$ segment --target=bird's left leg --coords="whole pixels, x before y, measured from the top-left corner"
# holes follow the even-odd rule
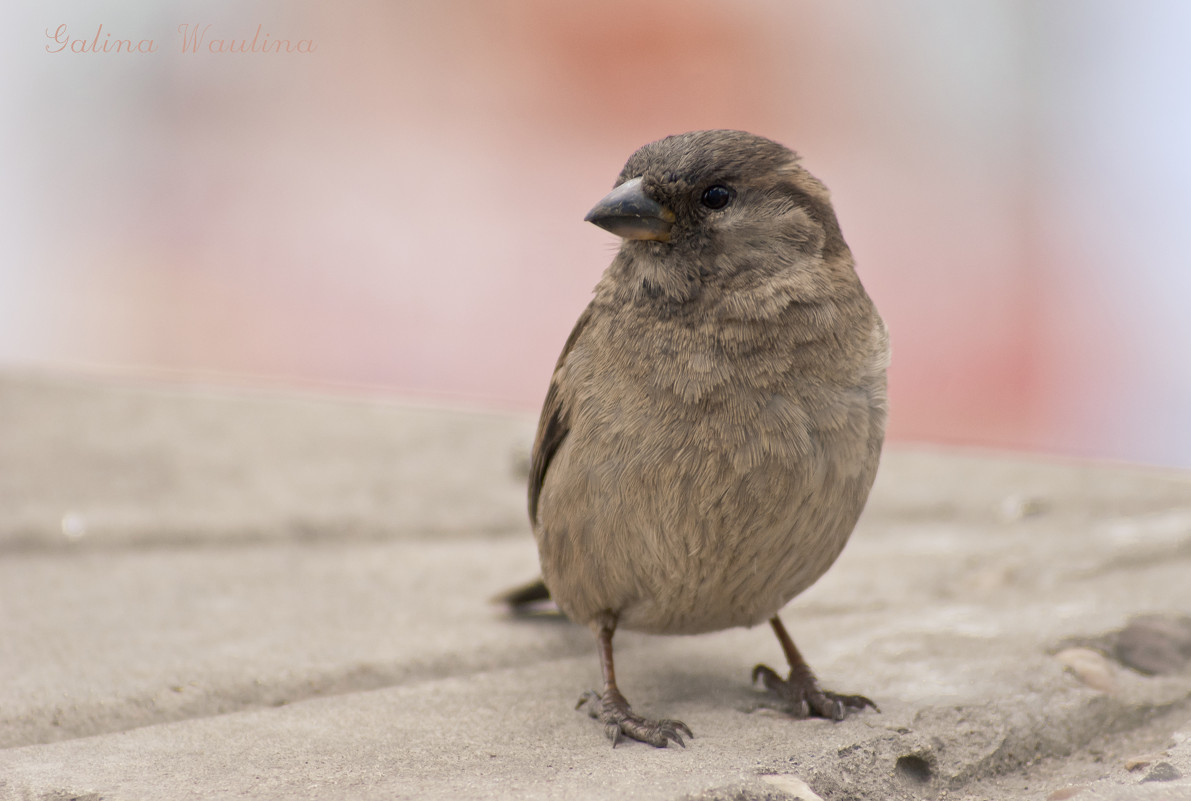
[[[822,690],[817,680],[795,645],[779,618],[775,615],[770,621],[790,665],[790,675],[784,680],[772,669],[763,664],[755,666],[752,676],[754,683],[759,677],[768,689],[790,705],[792,714],[803,719],[812,715],[838,721],[844,719],[849,709],[862,710],[867,707],[880,711],[873,701],[862,695],[844,695]]]
[[[576,709],[585,707],[589,715],[604,724],[606,733],[615,748],[624,736],[662,748],[672,740],[681,746],[685,746],[682,734],[693,739],[693,733],[682,721],[668,719],[652,720],[633,713],[627,701],[617,687],[613,663],[612,638],[617,622],[615,614],[605,613],[599,622],[597,641],[604,683],[603,693],[598,694],[593,691],[587,691],[581,696]]]

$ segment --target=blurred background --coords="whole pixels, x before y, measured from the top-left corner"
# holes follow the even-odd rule
[[[1191,4],[1177,0],[970,0],[781,0],[565,3],[543,0],[407,2],[17,0],[6,5],[0,42],[0,369],[112,370],[236,384],[261,383],[536,412],[558,351],[615,248],[614,237],[581,221],[637,146],[671,133],[710,127],[743,128],[789,144],[830,188],[861,276],[894,335],[891,438],[1191,467]],[[213,39],[238,48],[254,39],[314,52],[212,53]],[[200,52],[183,52],[182,24],[206,32]],[[152,40],[153,53],[116,52],[124,40]]]

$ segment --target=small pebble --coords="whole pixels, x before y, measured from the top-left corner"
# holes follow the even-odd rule
[[[1133,618],[1118,636],[1114,655],[1121,663],[1146,675],[1166,675],[1180,672],[1191,665],[1191,618],[1185,616],[1165,615],[1146,615]]]
[[[76,542],[82,539],[86,534],[87,527],[85,519],[82,515],[75,513],[66,513],[61,519],[60,524],[62,533],[67,540],[72,542]]]
[[[1047,796],[1048,801],[1064,801],[1071,798],[1086,789],[1086,785],[1073,785],[1056,790]]]
[[[1092,688],[1107,693],[1113,692],[1116,688],[1116,682],[1111,664],[1103,655],[1096,651],[1086,648],[1068,648],[1056,654],[1055,658],[1078,677],[1083,683]]]
[[[765,782],[796,799],[803,801],[824,801],[805,782],[796,776],[788,775],[766,775],[761,777]]]
[[[1155,762],[1162,759],[1162,755],[1156,755],[1150,754],[1137,756],[1126,760],[1124,764],[1125,769],[1130,772],[1134,772],[1141,769],[1149,766]]]
[[[1047,511],[1048,505],[1045,499],[1039,497],[1019,494],[1015,494],[1005,497],[1001,502],[998,510],[1002,521],[1009,523],[1016,522],[1026,518],[1042,514]]]
[[[1181,774],[1170,762],[1160,762],[1155,764],[1148,774],[1142,780],[1142,782],[1159,782],[1172,781],[1181,778]]]

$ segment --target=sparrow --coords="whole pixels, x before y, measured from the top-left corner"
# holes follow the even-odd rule
[[[614,746],[625,737],[664,748],[694,734],[679,720],[647,718],[634,712],[616,682],[612,642],[617,629],[682,636],[770,622],[790,667],[785,678],[764,664],[752,671],[794,716],[842,720],[851,710],[878,709],[869,698],[823,690],[777,615],[779,610],[823,575],[841,553],[864,507],[878,467],[887,416],[886,373],[889,357],[888,331],[858,278],[825,186],[802,167],[797,154],[774,141],[741,131],[711,130],[674,135],[645,145],[629,158],[611,190],[584,218],[623,240],[558,357],[541,414],[531,459],[527,506],[540,557],[542,579],[505,597],[515,608],[549,596],[567,617],[590,628],[596,640],[604,688],[583,694],[578,705],[603,724]]]

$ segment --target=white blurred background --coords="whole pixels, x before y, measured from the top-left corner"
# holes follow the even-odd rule
[[[1177,0],[970,0],[783,0],[562,3],[546,0],[408,2],[15,0],[5,7],[0,46],[0,369],[121,370],[205,381],[278,383],[536,412],[558,351],[615,247],[613,237],[581,221],[637,146],[670,133],[712,127],[745,128],[789,144],[830,188],[862,278],[894,333],[891,436],[896,440],[947,442],[1191,467],[1191,4]],[[309,40],[314,53],[183,53],[178,25],[209,25],[208,38]],[[156,53],[47,53],[59,24],[81,42],[153,39]]]

